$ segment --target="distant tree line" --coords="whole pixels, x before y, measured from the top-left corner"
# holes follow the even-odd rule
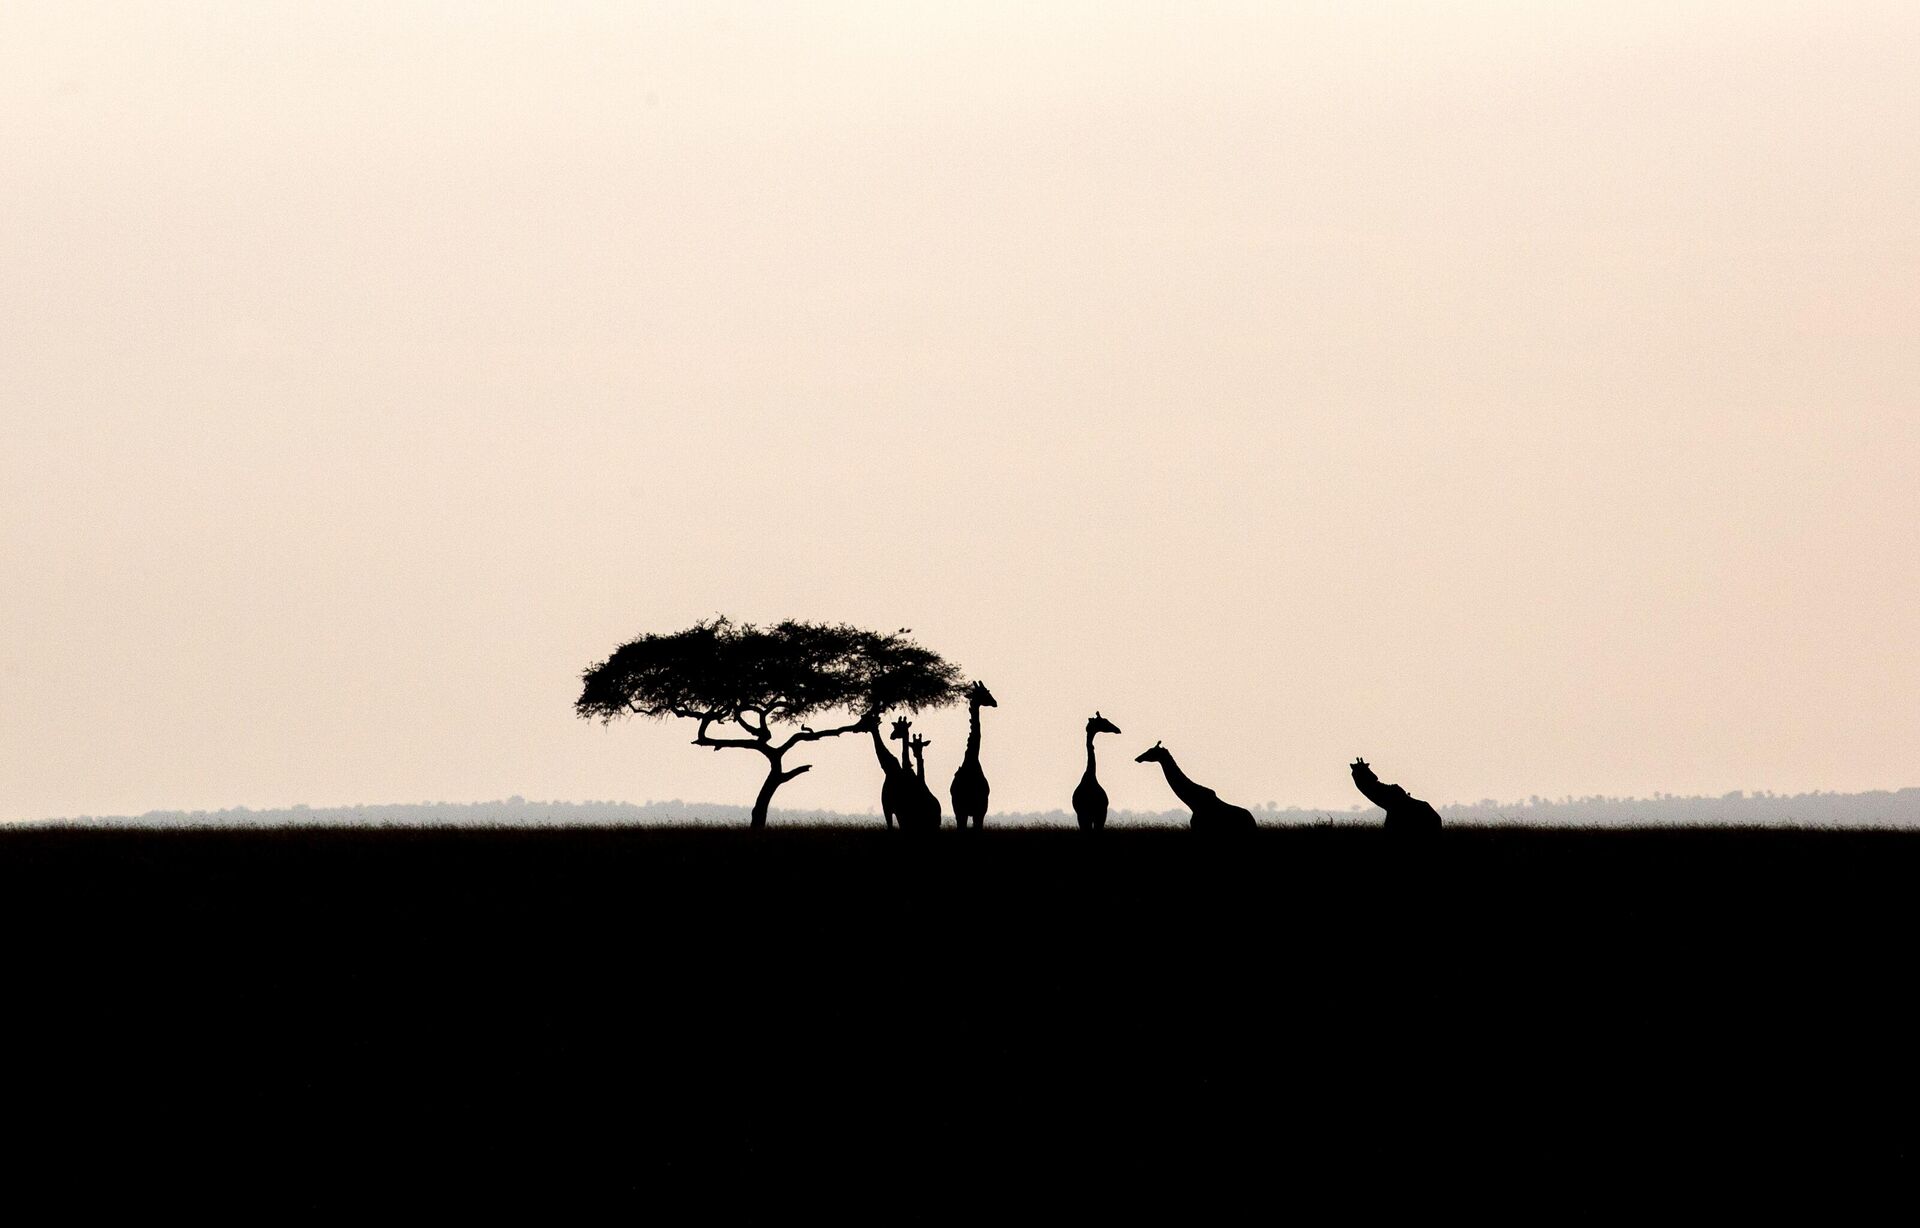
[[[1853,793],[1818,792],[1785,794],[1747,792],[1714,796],[1598,797],[1506,802],[1489,800],[1444,806],[1448,822],[1469,825],[1727,826],[1920,827],[1920,787]],[[643,802],[530,800],[514,798],[468,803],[432,802],[262,809],[152,810],[139,815],[70,817],[21,822],[7,826],[50,824],[170,826],[573,826],[685,824],[739,827],[749,818],[749,806],[669,800]],[[1326,808],[1276,807],[1270,803],[1254,809],[1263,825],[1302,827],[1318,825],[1377,825],[1379,811],[1370,807]],[[795,808],[772,811],[780,824],[862,826],[876,822],[874,813]],[[1075,816],[1064,810],[999,812],[995,822],[1014,827],[1072,827]],[[1186,826],[1187,810],[1115,811],[1113,820],[1131,826]]]

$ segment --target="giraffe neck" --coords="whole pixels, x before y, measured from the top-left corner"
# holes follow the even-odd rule
[[[1092,779],[1096,774],[1095,735],[1094,731],[1089,730],[1086,735],[1086,745],[1087,761],[1085,773],[1085,778]]]
[[[1160,761],[1163,771],[1171,789],[1183,801],[1192,806],[1198,796],[1203,795],[1203,790],[1188,778],[1178,767],[1170,754]]]
[[[884,740],[878,731],[877,723],[870,731],[876,756],[884,770],[890,775],[900,771],[901,763],[895,761],[891,753],[886,748]]]
[[[970,729],[964,757],[964,762],[977,764],[981,738],[980,719],[980,707],[977,701],[970,703]]]

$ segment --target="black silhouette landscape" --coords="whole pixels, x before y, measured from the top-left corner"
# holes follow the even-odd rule
[[[1906,1163],[1917,1134],[1910,1113],[1888,1122],[1857,1089],[1903,1104],[1920,1089],[1911,1049],[1834,1051],[1819,1068],[1784,1068],[1777,1055],[1840,1019],[1892,1019],[1904,997],[1920,831],[1480,827],[1452,820],[1356,758],[1344,771],[1370,806],[1334,819],[1225,802],[1157,742],[1121,766],[1157,777],[1183,809],[1160,816],[1114,816],[1098,773],[1096,738],[1122,732],[1097,709],[1078,731],[1086,757],[1066,815],[993,815],[982,718],[994,693],[900,632],[788,621],[767,630],[717,619],[671,635],[642,635],[585,672],[577,713],[685,718],[697,749],[754,751],[767,769],[752,805],[706,810],[726,827],[661,823],[690,809],[526,803],[419,810],[466,827],[371,827],[415,813],[392,808],[282,814],[345,826],[105,822],[0,830],[0,920],[19,935],[60,917],[59,942],[22,943],[9,980],[30,1021],[8,1103],[60,1138],[103,1099],[120,1106],[116,1126],[165,1138],[177,1103],[208,1102],[252,1129],[222,1153],[229,1186],[280,1198],[305,1157],[336,1137],[354,1139],[353,1169],[309,1205],[343,1206],[444,1164],[458,1184],[540,1172],[525,1194],[545,1210],[610,1200],[639,1215],[685,1206],[724,1219],[777,1213],[803,1188],[857,1189],[908,1220],[984,1214],[975,1197],[1071,1173],[1082,1208],[1211,1219],[1282,1187],[1307,1211],[1381,1177],[1423,1192],[1495,1154],[1503,1187],[1522,1198],[1561,1197],[1558,1173],[1629,1146],[1645,1163],[1742,1166],[1768,1153],[1784,1123],[1819,1121],[1820,1139],[1884,1171]],[[879,769],[876,816],[774,816],[775,792],[811,767],[788,756],[846,734],[865,737]],[[969,710],[947,829],[917,714],[965,701]],[[1684,1084],[1692,1117],[1645,1112]],[[992,1165],[991,1179],[954,1182],[959,1162]],[[1912,809],[1911,789],[1874,804]]]
[[[1097,710],[1079,731],[1086,762],[1065,814],[993,815],[981,716],[996,696],[900,633],[791,622],[766,630],[717,619],[673,635],[643,635],[586,672],[578,713],[687,718],[696,748],[757,752],[768,769],[752,806],[497,804],[176,817],[0,830],[0,915],[17,933],[62,916],[60,942],[24,947],[10,984],[33,1009],[11,1103],[58,1131],[98,1097],[136,1106],[132,1128],[164,1133],[170,1105],[208,1096],[258,1129],[225,1157],[235,1186],[286,1187],[288,1157],[351,1135],[356,1167],[330,1193],[416,1182],[427,1164],[582,1174],[529,1192],[547,1210],[581,1201],[754,1216],[810,1185],[858,1189],[913,1219],[975,1214],[974,1195],[1072,1172],[1083,1205],[1165,1216],[1222,1216],[1283,1183],[1294,1207],[1334,1206],[1380,1175],[1422,1192],[1496,1155],[1501,1187],[1524,1200],[1565,1197],[1561,1176],[1592,1159],[1744,1170],[1801,1121],[1879,1172],[1903,1167],[1919,1130],[1876,1109],[1920,1094],[1920,1064],[1905,1048],[1829,1050],[1819,1067],[1785,1067],[1777,1055],[1842,1020],[1891,1020],[1904,998],[1920,832],[1742,827],[1549,828],[1458,807],[1452,820],[1356,758],[1344,771],[1369,806],[1334,816],[1225,802],[1157,742],[1121,766],[1157,777],[1181,810],[1115,816],[1097,770],[1096,739],[1122,730]],[[877,815],[782,814],[773,795],[810,766],[787,756],[843,734],[865,735],[880,771]],[[946,831],[917,714],[965,700],[969,719]],[[1833,816],[1834,799],[1728,798],[1723,814]],[[1883,821],[1914,820],[1920,789],[1848,799]],[[994,1169],[985,1184],[951,1180],[966,1139]],[[1692,1115],[1648,1114],[1684,1086]],[[143,1047],[119,1041],[134,1010]],[[412,1106],[368,1120],[364,1104]]]
[[[861,828],[750,828],[125,830],[32,828],[0,830],[0,919],[15,938],[7,981],[17,1003],[9,1109],[39,1122],[39,1141],[19,1162],[51,1162],[114,1104],[112,1129],[145,1140],[123,1175],[154,1190],[196,1186],[217,1161],[220,1189],[337,1208],[390,1184],[651,1211],[686,1205],[744,1215],[803,1199],[930,1199],[931,1216],[966,1211],[974,1195],[1074,1173],[1088,1203],[1157,1214],[1229,1215],[1250,1194],[1284,1181],[1292,1206],[1335,1210],[1384,1167],[1425,1192],[1473,1174],[1485,1197],[1606,1205],[1605,1189],[1568,1194],[1598,1167],[1748,1180],[1772,1162],[1846,1149],[1857,1165],[1892,1173],[1911,1157],[1916,1058],[1899,1037],[1920,839],[1899,832],[1446,829],[1411,863],[1379,826],[1263,828],[1223,844],[1180,829],[987,829],[928,842],[888,832],[877,818]],[[180,1105],[249,1126],[197,1164]],[[963,1186],[948,1180],[957,1139],[977,1138],[988,1173]]]
[[[1920,787],[1920,729],[1920,3],[886,3],[6,0],[0,19],[0,1226],[165,1224],[1147,1226],[1905,1222],[1919,1175]]]

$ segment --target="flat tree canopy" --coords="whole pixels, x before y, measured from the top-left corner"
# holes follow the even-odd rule
[[[718,617],[673,634],[647,634],[620,647],[606,660],[585,671],[576,713],[605,722],[621,716],[678,717],[699,721],[694,746],[756,750],[769,760],[769,773],[753,810],[753,827],[764,826],[768,804],[779,785],[808,770],[811,764],[783,771],[782,757],[797,744],[867,729],[882,711],[899,708],[917,711],[954,702],[961,696],[960,669],[898,633],[884,635],[846,625],[786,621],[766,629]],[[857,714],[858,719],[839,727],[815,730],[800,724],[807,718],[834,710]],[[713,726],[737,726],[745,737],[713,737]],[[774,724],[799,726],[776,742]]]

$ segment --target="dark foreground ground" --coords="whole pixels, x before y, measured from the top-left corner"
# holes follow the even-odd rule
[[[638,1215],[693,1201],[709,1220],[861,1204],[899,1222],[980,1212],[1077,1222],[1098,1210],[1267,1219],[1329,1199],[1353,1218],[1387,1207],[1429,1215],[1499,1204],[1553,1220],[1617,1212],[1671,1178],[1701,1193],[1697,1212],[1814,1186],[1828,1202],[1914,1174],[1920,1123],[1913,990],[1920,835],[1834,832],[1449,830],[1428,848],[1395,848],[1374,830],[1284,829],[1223,843],[1169,831],[947,833],[924,845],[873,831],[463,830],[115,831],[0,831],[0,912],[8,947],[5,997],[7,1182],[51,1182],[78,1209],[97,1201],[229,1201],[269,1215],[303,1207],[426,1214],[456,1202],[615,1203]]]

